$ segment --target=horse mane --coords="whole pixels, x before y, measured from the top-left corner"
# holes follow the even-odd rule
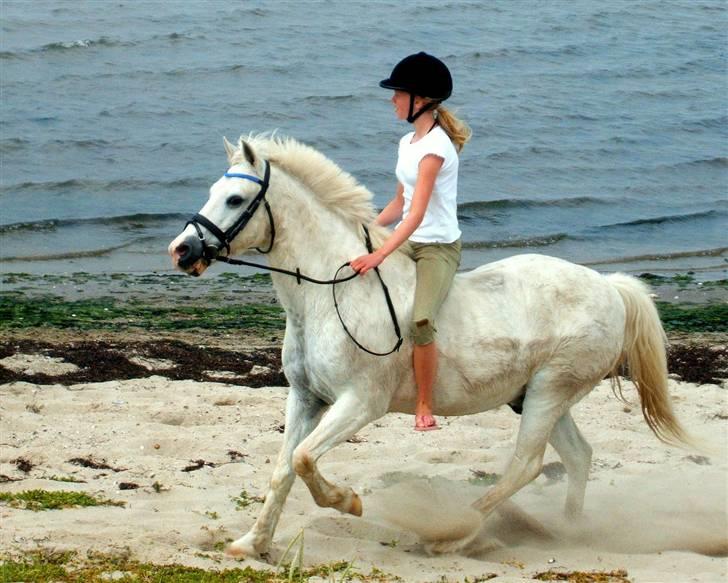
[[[323,205],[336,214],[349,221],[359,224],[371,224],[376,216],[372,202],[373,194],[351,175],[314,148],[291,138],[265,134],[252,134],[244,139],[254,150],[306,186]],[[237,163],[244,161],[244,153],[240,149],[233,157],[231,163]]]

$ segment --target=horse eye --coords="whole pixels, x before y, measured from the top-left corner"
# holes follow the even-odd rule
[[[237,195],[233,195],[227,199],[227,205],[234,208],[239,206],[243,203],[243,199],[241,196]]]

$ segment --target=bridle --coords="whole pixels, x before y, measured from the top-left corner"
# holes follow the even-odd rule
[[[203,214],[196,213],[184,226],[193,225],[203,246],[203,256],[208,263],[214,260],[225,262],[232,265],[243,265],[288,275],[296,278],[298,285],[305,281],[320,285],[331,285],[334,304],[337,315],[345,332],[358,348],[374,356],[386,356],[399,350],[403,342],[401,332],[395,310],[389,291],[377,267],[374,270],[380,282],[392,321],[397,340],[393,348],[386,352],[375,352],[365,347],[357,341],[347,327],[341,315],[335,289],[336,284],[352,280],[358,276],[358,271],[339,280],[338,275],[343,268],[349,266],[349,262],[342,264],[335,273],[334,278],[329,280],[321,280],[302,274],[298,267],[293,271],[232,258],[230,256],[231,250],[230,246],[235,237],[244,229],[263,201],[269,219],[270,229],[270,242],[266,250],[256,249],[265,255],[272,250],[275,239],[275,224],[269,203],[265,197],[270,184],[270,164],[266,159],[263,180],[254,175],[238,173],[224,173],[225,178],[238,178],[251,181],[260,185],[260,190],[240,216],[227,230],[223,231]],[[226,250],[226,255],[220,255],[220,248],[206,241],[201,226],[209,230]],[[367,226],[362,225],[364,231],[366,248],[369,253],[374,252]]]
[[[225,256],[219,256],[220,249],[216,246],[211,245],[206,241],[200,225],[209,230],[226,250],[228,257],[231,252],[230,245],[234,239],[245,227],[251,219],[262,201],[265,206],[269,220],[271,235],[269,246],[266,250],[255,249],[264,254],[269,253],[273,246],[275,239],[275,225],[269,203],[265,198],[269,186],[270,176],[270,164],[266,159],[263,179],[253,175],[238,173],[225,173],[223,177],[245,179],[256,183],[261,186],[260,190],[241,215],[226,231],[222,231],[219,227],[202,214],[197,213],[186,223],[185,227],[191,224],[195,229],[203,247],[203,255],[206,260],[211,261],[215,259],[225,261]]]

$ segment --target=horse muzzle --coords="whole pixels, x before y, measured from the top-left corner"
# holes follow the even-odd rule
[[[180,241],[176,240],[169,246],[169,251],[173,264],[179,269],[191,275],[196,276],[201,275],[210,264],[213,257],[211,257],[210,248],[206,249],[202,240],[194,236],[187,236]]]

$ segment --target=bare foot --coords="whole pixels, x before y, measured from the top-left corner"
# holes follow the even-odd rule
[[[433,416],[428,414],[429,415],[416,415],[415,426],[415,431],[426,431],[439,430],[440,428],[437,424],[436,420]]]

